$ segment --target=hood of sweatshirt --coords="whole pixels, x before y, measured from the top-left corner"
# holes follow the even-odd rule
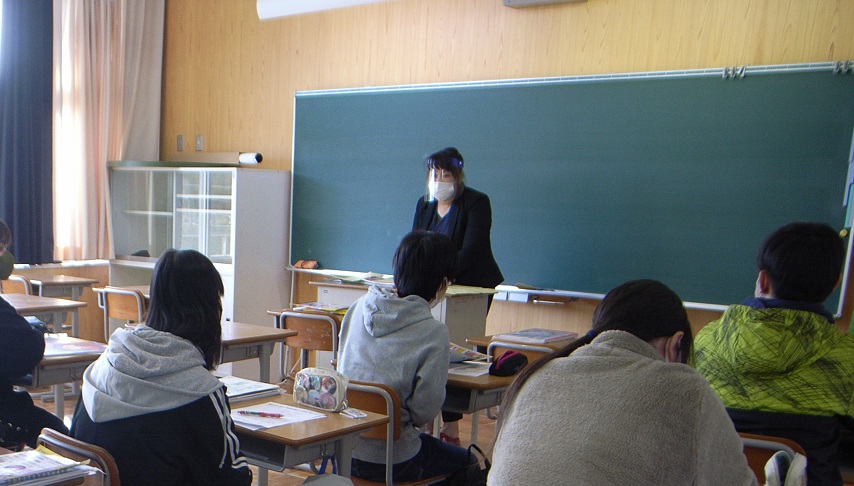
[[[205,367],[203,353],[191,342],[167,332],[157,331],[141,324],[134,329],[119,329],[111,336],[107,349],[86,371],[83,378],[82,396],[86,411],[94,422],[104,422],[173,409],[190,403],[212,393],[223,384]]]
[[[411,295],[400,299],[393,290],[372,286],[362,301],[363,311],[363,324],[367,332],[374,337],[380,337],[428,319],[433,319],[429,305],[412,305],[413,302],[427,303],[422,297]]]
[[[823,315],[802,310],[773,308],[754,308],[743,305],[731,305],[722,317],[718,327],[712,327],[712,334],[701,339],[711,338],[715,346],[703,347],[706,354],[714,352],[715,359],[727,364],[729,368],[745,375],[779,375],[788,373],[799,367],[808,365],[820,359],[843,336]]]

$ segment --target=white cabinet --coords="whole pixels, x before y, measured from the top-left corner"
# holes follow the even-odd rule
[[[111,162],[110,170],[111,213],[116,257],[110,264],[110,285],[149,285],[154,265],[158,257],[168,248],[192,248],[204,253],[212,260],[222,276],[225,288],[223,320],[270,326],[273,320],[266,314],[266,309],[280,309],[290,301],[290,275],[286,272],[289,231],[290,172],[282,171],[163,162]]]

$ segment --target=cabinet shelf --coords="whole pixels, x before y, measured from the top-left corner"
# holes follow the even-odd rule
[[[125,214],[146,216],[150,216],[173,217],[173,212],[169,211],[159,211],[137,210],[133,210],[127,209],[122,211]]]

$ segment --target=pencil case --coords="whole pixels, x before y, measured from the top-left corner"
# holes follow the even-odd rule
[[[336,371],[322,368],[310,368],[303,369],[296,373],[293,391],[293,397],[296,402],[302,405],[330,412],[341,412],[346,406],[346,393],[349,381],[346,376]]]

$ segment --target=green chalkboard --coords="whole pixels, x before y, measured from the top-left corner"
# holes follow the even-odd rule
[[[446,146],[456,146],[465,157],[467,184],[490,195],[493,210],[492,249],[509,285],[519,282],[546,288],[602,294],[627,279],[654,278],[667,283],[686,301],[727,305],[752,294],[755,280],[754,255],[764,236],[782,224],[796,220],[822,221],[841,229],[845,224],[844,198],[854,125],[854,75],[836,73],[828,66],[747,68],[744,78],[726,79],[715,70],[644,74],[296,93],[295,109],[291,260],[316,259],[323,268],[391,273],[391,258],[400,238],[410,230],[416,202],[424,190],[423,156]],[[838,294],[826,304],[836,308]]]

